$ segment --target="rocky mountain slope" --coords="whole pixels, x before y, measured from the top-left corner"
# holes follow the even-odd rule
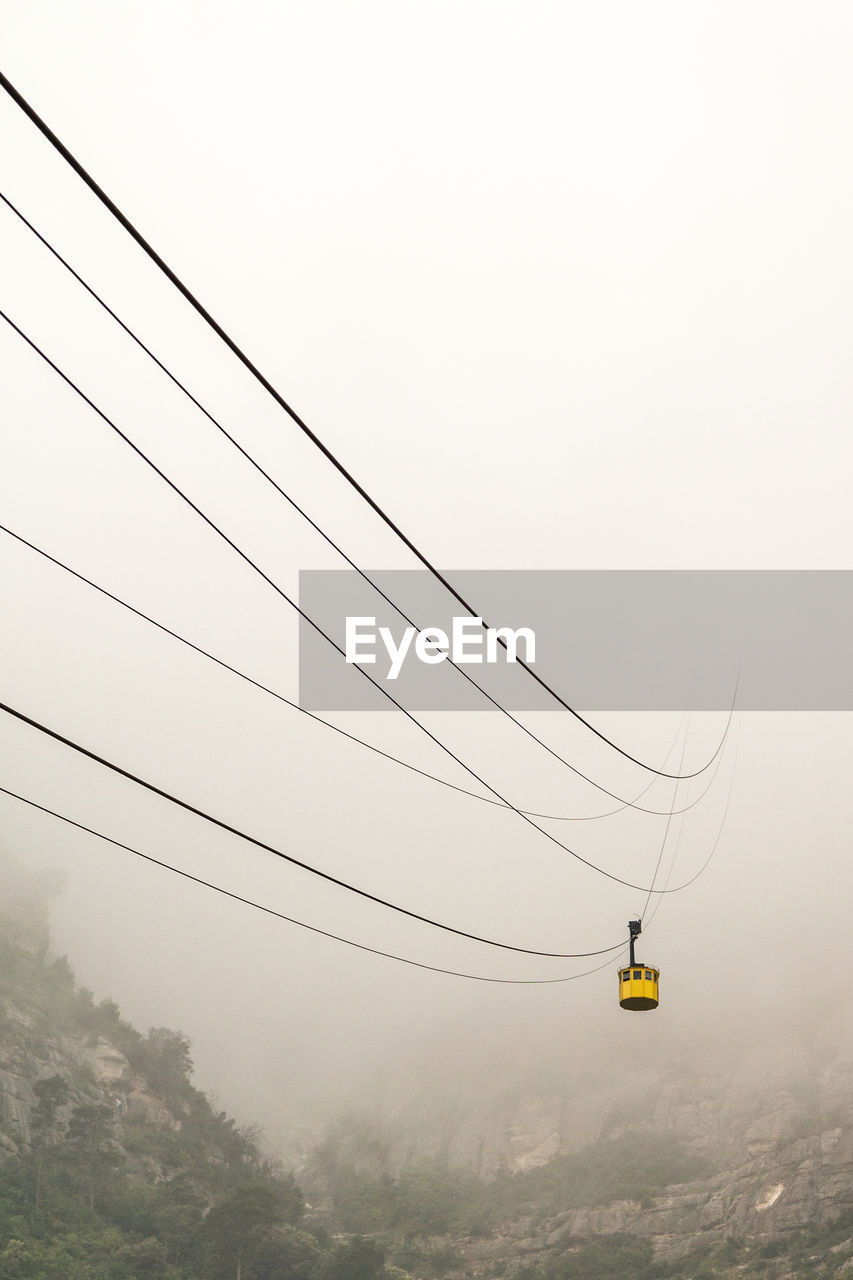
[[[67,959],[50,954],[46,886],[17,866],[0,863],[0,1280],[286,1280],[288,1276],[306,1280],[377,1280],[388,1275],[382,1249],[372,1241],[334,1241],[304,1220],[304,1200],[297,1184],[264,1158],[253,1131],[240,1128],[191,1084],[190,1042],[179,1032],[160,1027],[142,1034],[121,1018],[118,1007],[110,998],[96,1004],[88,990],[78,987]]]
[[[154,1027],[144,1036],[121,1019],[117,1006],[77,987],[69,964],[50,953],[44,887],[4,872],[0,933],[0,1278],[215,1280],[240,1273],[242,1280],[351,1280],[358,1276],[505,1277],[509,1280],[594,1280],[631,1274],[635,1280],[734,1280],[735,1275],[776,1280],[853,1275],[853,1016],[839,1007],[785,1026],[785,1038],[761,1028],[735,1045],[656,1042],[627,1066],[591,1047],[571,1058],[542,1046],[521,1066],[507,1071],[495,1058],[471,1073],[425,1060],[404,1071],[370,1112],[347,1113],[306,1144],[298,1173],[309,1207],[294,1182],[268,1166],[251,1132],[241,1131],[190,1084],[189,1044],[180,1033]]]
[[[396,1190],[372,1224],[405,1230],[406,1187],[416,1169],[444,1170],[455,1188],[446,1212],[434,1214],[430,1248],[455,1261],[446,1274],[562,1276],[572,1257],[594,1238],[635,1242],[653,1274],[741,1275],[759,1261],[767,1275],[853,1274],[853,1243],[842,1230],[853,1207],[853,1018],[844,1010],[826,1013],[795,1042],[759,1036],[735,1053],[709,1049],[622,1071],[589,1076],[582,1084],[529,1079],[478,1092],[457,1105],[423,1090],[372,1116],[348,1116],[330,1129],[307,1164],[307,1185],[351,1226],[371,1219],[348,1194],[353,1173]],[[800,1259],[795,1270],[783,1271],[788,1252],[815,1232],[819,1262]],[[464,1173],[474,1177],[481,1192],[458,1180]]]

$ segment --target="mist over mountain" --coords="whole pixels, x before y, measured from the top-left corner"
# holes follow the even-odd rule
[[[342,1114],[306,1156],[301,1178],[347,1230],[391,1228],[409,1215],[458,1251],[459,1274],[497,1275],[499,1260],[511,1275],[620,1274],[615,1254],[609,1270],[585,1272],[581,1260],[591,1240],[608,1236],[637,1246],[632,1265],[649,1268],[643,1275],[746,1274],[834,1275],[853,1253],[849,1236],[853,1196],[853,1017],[825,1004],[785,1037],[767,1020],[733,1043],[714,1035],[678,1042],[665,1036],[655,1056],[641,1054],[621,1064],[600,1055],[600,1044],[556,1060],[536,1051],[496,1054],[487,1074],[480,1064],[437,1083],[428,1054],[403,1087],[388,1092],[372,1109]],[[828,1271],[809,1270],[801,1254],[810,1247]],[[836,1252],[822,1259],[821,1231]],[[374,1194],[368,1194],[356,1174],[367,1178]],[[436,1180],[436,1169],[445,1170],[447,1186]]]
[[[226,0],[3,0],[0,579],[0,1280],[758,1280],[853,1280],[850,962],[851,562],[853,211],[853,8],[848,1],[657,4]],[[476,696],[420,701],[419,722],[349,697],[369,666],[304,662],[310,578],[348,565],[396,582],[393,601],[357,609],[418,628],[424,660],[464,594],[478,616],[537,631],[536,686],[517,663],[500,668],[518,721]],[[639,959],[660,968],[660,1008],[629,1014],[618,1005],[615,969],[640,918]],[[425,562],[440,568],[425,596],[404,586]],[[422,661],[414,638],[393,689]],[[432,674],[456,688],[458,672],[442,660]]]
[[[296,1181],[262,1153],[257,1129],[238,1125],[191,1084],[190,1043],[181,1032],[160,1026],[142,1034],[122,1018],[117,1004],[109,998],[96,1003],[90,991],[77,985],[68,959],[51,951],[46,908],[57,879],[30,873],[19,864],[3,860],[0,870],[0,1274],[6,1280],[25,1276],[46,1280],[226,1280],[266,1280],[286,1276],[323,1280],[386,1276],[383,1249],[369,1241],[334,1242],[319,1224],[308,1225],[303,1197]]]
[[[134,1277],[335,1280],[390,1275],[569,1280],[586,1276],[616,1277],[628,1266],[637,1277],[836,1276],[853,1257],[853,1016],[826,997],[799,1019],[795,1033],[779,1034],[778,1009],[726,1029],[661,1025],[657,1038],[635,1043],[624,1063],[609,1052],[609,1035],[543,1025],[477,1029],[476,1046],[457,1026],[400,1047],[359,1088],[359,1102],[290,1128],[285,1171],[264,1150],[268,1140],[257,1128],[237,1125],[190,1084],[191,1046],[182,1032],[154,1027],[144,1036],[123,1019],[116,1003],[77,986],[69,963],[50,948],[47,901],[61,891],[60,877],[29,872],[8,859],[3,865],[0,1054],[0,1205],[5,1231],[0,1276]]]

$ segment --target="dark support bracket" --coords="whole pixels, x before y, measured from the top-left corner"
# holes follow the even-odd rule
[[[628,921],[629,935],[630,957],[630,964],[632,967],[636,964],[635,957],[635,939],[642,933],[642,924],[641,920]]]

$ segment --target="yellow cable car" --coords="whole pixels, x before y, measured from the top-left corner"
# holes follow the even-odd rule
[[[658,1007],[659,999],[659,970],[653,966],[636,962],[634,953],[635,939],[641,932],[641,921],[629,921],[630,965],[619,970],[619,1004],[624,1009],[638,1011],[652,1010]]]

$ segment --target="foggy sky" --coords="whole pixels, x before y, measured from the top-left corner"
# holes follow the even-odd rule
[[[320,435],[433,560],[445,568],[850,568],[851,364],[850,10],[842,4],[656,5],[242,5],[57,3],[5,5],[3,70]],[[643,949],[663,968],[662,1007],[652,1019],[627,1018],[616,1006],[613,965],[581,982],[535,988],[490,987],[405,969],[260,917],[2,799],[2,846],[33,864],[67,868],[69,887],[54,909],[56,944],[99,998],[111,994],[137,1026],[177,1025],[193,1039],[198,1083],[274,1136],[282,1114],[367,1081],[381,1056],[410,1054],[443,1034],[449,1062],[496,1034],[546,1028],[560,1046],[601,1034],[616,1053],[707,1022],[780,1007],[779,963],[788,964],[798,1000],[833,981],[847,924],[849,716],[744,715],[728,824],[705,877],[663,904]],[[402,772],[217,671],[0,535],[2,699],[221,817],[369,889],[463,928],[545,949],[588,950],[618,942],[644,898],[577,865],[513,818]],[[4,325],[1,520],[167,624],[293,698],[297,685],[296,619]],[[365,567],[410,567],[409,557],[139,252],[3,94],[4,190],[347,551]],[[300,568],[340,567],[332,554],[158,373],[5,209],[0,209],[3,308],[291,593]],[[4,720],[0,729],[3,783],[144,850],[315,924],[425,961],[494,975],[552,977],[585,966],[508,956],[446,938],[309,879]],[[516,803],[561,812],[596,813],[602,802],[496,717],[442,714],[426,722]],[[561,839],[626,878],[649,882],[665,821],[630,812],[604,822],[559,824]],[[648,779],[557,713],[530,718],[538,731],[614,791],[635,796]],[[673,883],[698,870],[717,834],[734,759],[734,733],[714,789],[683,825]],[[397,716],[341,716],[346,728],[464,786],[466,778]],[[597,721],[641,758],[662,762],[678,731],[679,715],[607,715]],[[685,764],[695,767],[713,752],[723,718],[693,717]],[[667,809],[673,788],[660,782],[648,796]]]

